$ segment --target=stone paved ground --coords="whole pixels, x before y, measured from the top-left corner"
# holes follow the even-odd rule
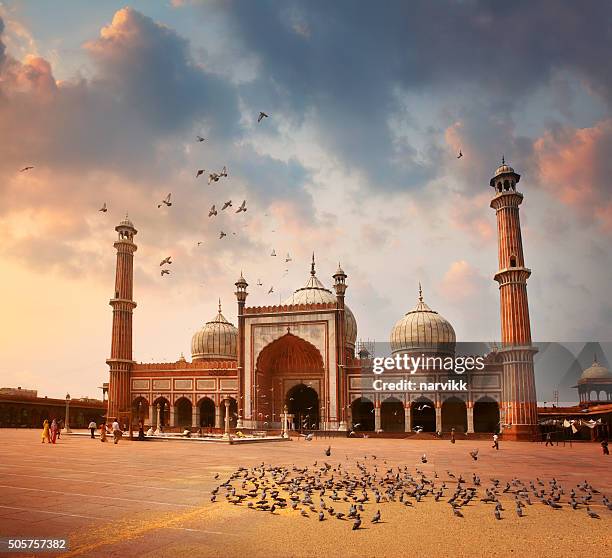
[[[321,556],[532,556],[612,555],[612,513],[598,503],[592,507],[602,516],[600,520],[589,519],[584,509],[576,511],[566,508],[556,511],[539,503],[529,506],[523,519],[516,517],[510,498],[502,521],[495,521],[492,507],[478,502],[465,507],[463,519],[453,517],[449,504],[428,500],[409,509],[395,502],[382,505],[383,523],[374,526],[368,521],[377,506],[369,503],[364,514],[364,529],[351,532],[351,523],[331,518],[321,523],[286,509],[275,515],[221,502],[210,503],[210,490],[220,482],[213,479],[217,472],[222,480],[240,465],[251,466],[259,463],[312,465],[315,460],[354,466],[355,460],[376,454],[379,467],[404,465],[446,478],[447,469],[470,478],[475,471],[487,485],[490,476],[504,480],[554,477],[568,488],[585,479],[612,498],[611,458],[602,456],[599,445],[587,444],[551,448],[529,443],[503,443],[498,453],[487,442],[413,441],[369,439],[333,439],[331,458],[324,458],[325,440],[235,446],[162,442],[130,442],[124,439],[117,446],[75,436],[62,438],[56,446],[41,445],[39,431],[0,429],[0,537],[69,537],[70,551],[62,556],[219,556],[230,557]],[[467,451],[478,446],[481,459],[473,463]],[[429,462],[423,466],[419,457],[426,451]]]

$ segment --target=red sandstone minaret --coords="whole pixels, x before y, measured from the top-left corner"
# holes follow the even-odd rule
[[[246,300],[248,294],[247,289],[248,285],[241,271],[240,277],[235,284],[236,288],[235,294],[237,298],[238,306],[238,319],[237,368],[238,416],[236,428],[243,428],[243,420],[247,414],[250,420],[251,411],[245,408],[244,381],[245,345],[245,326],[244,311]]]
[[[527,291],[527,281],[532,271],[525,267],[520,226],[519,207],[523,200],[523,194],[515,189],[521,177],[502,158],[502,163],[489,183],[496,190],[490,205],[496,211],[498,234],[498,251],[499,269],[494,278],[499,283],[500,295],[501,330],[503,369],[502,423],[506,425],[503,430],[505,439],[533,439],[537,426],[537,404],[534,373],[533,356],[537,350],[532,346]]]
[[[348,427],[346,416],[346,406],[345,395],[348,387],[345,380],[346,372],[346,339],[345,298],[345,294],[347,287],[346,281],[347,275],[342,269],[339,262],[337,271],[333,276],[337,301],[336,324],[337,384],[337,391],[338,395],[337,406],[337,419],[339,423],[338,429],[347,431]],[[314,253],[313,255],[313,267],[314,265]]]
[[[130,373],[133,362],[132,357],[132,314],[136,304],[133,300],[133,255],[137,248],[133,240],[137,231],[127,215],[115,229],[118,233],[118,240],[113,244],[117,251],[115,290],[114,297],[109,302],[113,309],[113,317],[111,351],[111,357],[106,361],[110,368],[110,377],[107,420],[117,418],[125,421],[130,411]]]

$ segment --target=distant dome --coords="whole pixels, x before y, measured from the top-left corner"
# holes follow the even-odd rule
[[[414,353],[418,352],[453,355],[455,351],[456,336],[452,325],[438,313],[430,308],[423,300],[422,292],[419,286],[419,299],[416,307],[399,320],[392,329],[390,339],[392,353]]]
[[[296,290],[292,295],[282,303],[286,305],[301,304],[330,303],[336,303],[337,299],[335,294],[324,286],[316,276],[313,259],[310,276],[305,286]],[[345,322],[346,344],[350,347],[354,349],[357,337],[357,324],[354,315],[348,306],[345,303]]]
[[[234,325],[227,321],[221,312],[221,305],[219,301],[219,307],[218,314],[193,335],[191,344],[192,360],[233,360],[237,359],[237,344],[238,330]]]
[[[579,383],[590,381],[603,380],[612,380],[612,373],[605,367],[598,363],[597,359],[595,357],[593,364],[588,368],[584,370],[579,380]]]

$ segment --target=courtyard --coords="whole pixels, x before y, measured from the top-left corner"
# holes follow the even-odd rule
[[[610,462],[597,444],[583,443],[546,447],[542,444],[501,442],[500,451],[492,450],[490,441],[406,440],[362,438],[306,441],[294,438],[291,442],[235,446],[184,442],[122,441],[117,445],[82,436],[63,436],[56,445],[41,444],[39,430],[0,430],[0,538],[67,538],[69,547],[61,556],[362,556],[525,556],[570,556],[576,553],[611,555],[612,512],[601,503],[604,495],[612,496]],[[345,471],[358,471],[356,464],[382,474],[399,466],[414,473],[417,469],[440,486],[444,482],[449,489],[438,503],[431,497],[409,507],[395,501],[365,504],[362,528],[352,531],[351,522],[328,516],[321,522],[313,512],[308,517],[288,508],[271,513],[229,503],[220,489],[217,501],[211,503],[211,492],[240,468],[258,467],[263,463],[277,467],[316,469],[327,462],[339,479]],[[553,509],[532,497],[533,505],[526,506],[523,518],[514,512],[513,495],[500,489],[516,478],[548,486],[553,477],[562,488],[561,509]],[[463,517],[456,517],[447,501],[461,474],[469,487],[475,473],[483,482],[476,499],[462,508]],[[586,480],[596,490],[589,507],[600,516],[599,520],[588,517],[585,504],[574,510],[567,505],[571,488],[584,495],[577,486]],[[492,479],[499,480],[502,520],[495,519],[492,506],[479,501]],[[382,522],[373,524],[370,519],[379,508]],[[340,501],[335,508],[348,510],[350,504]],[[468,453],[475,449],[480,450],[476,462]],[[314,503],[319,504],[319,493],[313,493]],[[331,444],[331,456],[324,454]]]

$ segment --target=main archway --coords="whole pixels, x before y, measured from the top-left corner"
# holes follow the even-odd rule
[[[311,387],[304,384],[298,384],[292,388],[287,392],[286,403],[289,413],[293,415],[293,425],[295,430],[319,430],[319,398],[317,392]]]
[[[319,400],[324,398],[324,367],[322,355],[315,346],[301,338],[288,332],[265,347],[258,356],[256,367],[256,383],[254,391],[254,415],[261,428],[266,422],[268,427],[279,428],[284,405],[287,404],[289,413],[293,413],[289,392],[296,390],[293,397],[303,392],[300,397],[309,397],[309,402],[305,407],[312,407],[307,429],[314,429],[312,425],[320,426],[319,407]],[[293,403],[293,407],[304,416],[300,423],[294,423],[295,427],[306,428],[302,424],[307,415],[301,405],[298,409]],[[311,392],[304,391],[305,388],[310,388]],[[316,415],[312,412],[316,409]],[[316,395],[316,405],[314,400]]]
[[[182,397],[175,402],[175,425],[179,427],[190,427],[192,424],[192,404],[190,400],[184,397]]]
[[[213,428],[215,425],[215,405],[212,399],[208,397],[204,397],[199,403],[200,417],[200,427],[209,428]]]

